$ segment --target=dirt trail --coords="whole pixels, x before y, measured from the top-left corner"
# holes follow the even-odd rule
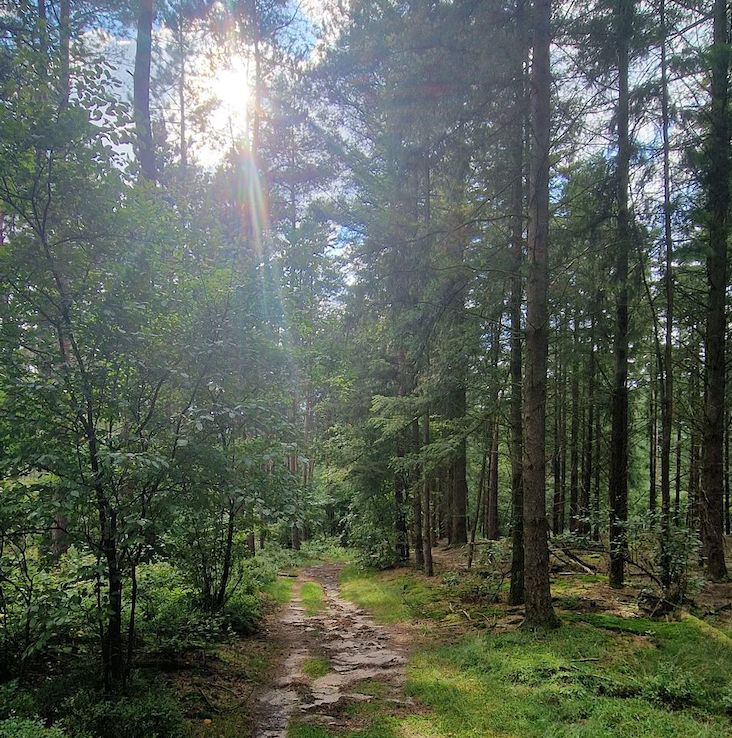
[[[358,691],[365,681],[380,683],[379,696],[395,705],[408,704],[401,695],[404,673],[405,656],[394,635],[385,628],[376,624],[358,607],[339,596],[338,577],[342,567],[337,565],[322,565],[303,572],[294,584],[292,601],[271,626],[271,636],[281,644],[286,655],[279,676],[271,689],[261,695],[257,706],[255,738],[286,738],[288,725],[292,719],[336,727],[346,727],[352,718],[344,708],[351,703],[371,701],[373,695]],[[315,615],[307,616],[300,599],[301,586],[308,581],[318,582],[324,590],[323,609]],[[311,679],[303,669],[310,659],[327,659],[331,670],[323,676]]]

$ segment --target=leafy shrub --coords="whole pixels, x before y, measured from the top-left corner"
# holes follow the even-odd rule
[[[444,586],[449,588],[454,587],[458,585],[460,581],[460,577],[458,573],[453,571],[451,571],[442,576],[442,582]]]
[[[0,722],[0,738],[65,738],[68,734],[58,728],[46,728],[40,720],[28,718],[10,718]]]
[[[732,685],[721,695],[721,706],[724,712],[732,718]]]
[[[139,582],[137,627],[140,635],[153,647],[162,651],[175,651],[202,646],[221,636],[225,628],[225,620],[222,615],[206,612],[197,607],[194,589],[186,584],[180,572],[168,563],[155,563],[141,566],[138,575]]]
[[[266,550],[254,557],[242,561],[237,568],[235,592],[242,589],[252,592],[261,591],[274,581],[277,577],[279,570],[288,567],[283,563],[288,557],[282,553],[282,549],[278,548],[270,551]]]
[[[688,674],[673,666],[666,666],[660,669],[659,673],[646,680],[643,690],[643,695],[649,700],[659,702],[674,708],[682,708],[703,701],[702,687]]]
[[[262,615],[262,600],[258,593],[240,587],[226,603],[223,614],[226,623],[235,633],[244,634],[250,634],[256,632],[261,623]]]
[[[327,559],[346,562],[350,560],[351,556],[349,550],[342,545],[339,537],[323,537],[311,540],[302,543],[301,553],[310,558],[319,559]]]
[[[364,494],[354,502],[348,518],[350,528],[349,542],[356,548],[356,562],[364,568],[387,569],[396,566],[394,511],[391,498],[379,494]]]
[[[27,692],[20,689],[17,681],[13,681],[4,684],[0,684],[0,720],[6,720],[12,717],[17,718],[32,718],[38,711],[36,703],[32,696]]]
[[[24,538],[14,543],[5,540],[0,561],[0,575],[13,585],[4,588],[4,616],[0,630],[0,677],[17,674],[20,664],[48,651],[65,652],[73,646],[86,645],[96,637],[96,623],[97,601],[94,585],[95,556],[81,554],[73,546],[60,559],[57,567],[50,569],[46,567],[38,551]]]
[[[461,600],[470,603],[493,603],[497,602],[500,590],[505,578],[499,574],[484,576],[478,574],[463,577],[457,584],[452,586],[455,596]]]
[[[63,707],[65,717],[63,723],[67,730],[77,735],[79,731],[97,738],[182,738],[187,735],[186,726],[177,702],[167,691],[144,684],[139,691],[139,696],[121,696],[111,699],[102,699],[98,693],[91,690],[83,690],[65,701]]]

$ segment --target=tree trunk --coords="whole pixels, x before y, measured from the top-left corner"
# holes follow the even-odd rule
[[[681,445],[681,425],[679,422],[677,425],[675,454],[676,456],[675,471],[675,484],[674,507],[674,522],[678,525],[680,521],[681,499],[681,482],[682,478],[681,469],[682,443]]]
[[[60,6],[59,23],[60,48],[59,93],[59,107],[62,112],[68,107],[70,87],[70,0],[61,0]],[[51,552],[54,559],[59,557],[69,549],[68,520],[65,514],[59,512],[55,517],[51,533]],[[47,17],[46,1],[42,0],[38,4],[39,17],[45,25],[41,32],[46,46],[48,41]]]
[[[531,119],[533,136],[529,217],[526,334],[526,371],[524,391],[524,545],[525,567],[525,623],[528,627],[555,626],[557,622],[552,606],[549,577],[548,529],[546,513],[545,440],[547,365],[548,351],[548,293],[549,167],[551,120],[550,98],[551,90],[550,48],[551,40],[551,0],[535,0],[533,11],[532,115]]]
[[[579,352],[578,329],[578,323],[575,316],[573,332],[571,394],[571,419],[570,442],[570,504],[569,508],[570,516],[570,532],[577,533],[579,525],[579,442],[580,420],[579,368],[578,359]]]
[[[123,585],[118,550],[116,511],[110,506],[108,497],[105,491],[95,427],[95,415],[92,404],[87,400],[86,416],[83,420],[94,487],[100,534],[100,548],[107,567],[108,602],[106,613],[106,632],[102,628],[102,655],[105,689],[110,692],[121,683],[124,677],[124,656],[122,638],[122,603]]]
[[[395,551],[397,562],[401,564],[408,562],[409,558],[409,533],[407,523],[406,507],[408,492],[408,488],[406,474],[400,469],[394,473],[394,498],[395,530],[396,534],[395,547]],[[403,457],[404,452],[403,448],[398,451],[398,456]]]
[[[236,509],[234,500],[229,500],[229,504],[227,512],[227,521],[226,538],[223,559],[221,563],[222,567],[221,574],[215,594],[213,602],[209,603],[211,608],[215,610],[219,610],[223,607],[226,600],[226,592],[233,562],[233,547],[235,528]]]
[[[133,82],[133,102],[135,122],[137,151],[142,177],[148,181],[154,181],[156,177],[156,166],[153,142],[150,109],[150,83],[152,44],[152,32],[154,0],[140,0],[137,21],[137,30],[136,49]]]
[[[692,531],[697,529],[698,525],[698,499],[699,479],[698,456],[698,447],[697,434],[693,426],[690,433],[689,450],[689,466],[687,504],[687,527]]]
[[[491,427],[490,442],[490,472],[488,478],[488,513],[486,537],[490,540],[497,540],[500,536],[498,509],[498,496],[499,436],[498,413],[496,410]]]
[[[618,147],[617,162],[617,239],[615,261],[616,319],[614,343],[615,367],[612,394],[612,417],[609,480],[609,528],[610,550],[609,582],[612,587],[623,587],[627,554],[626,526],[628,513],[628,331],[629,321],[628,298],[628,270],[632,236],[629,207],[629,177],[630,151],[629,120],[629,43],[633,30],[634,0],[618,0],[614,10],[615,32],[615,43],[617,50],[619,88],[616,117]]]
[[[649,454],[649,511],[653,517],[657,510],[657,427],[656,390],[657,379],[653,370],[650,377],[648,416]],[[652,362],[652,369],[654,362]]]
[[[521,309],[523,292],[521,271],[523,261],[524,239],[524,139],[526,110],[524,68],[526,61],[526,43],[525,0],[518,0],[516,4],[516,23],[519,51],[514,72],[517,78],[515,90],[514,134],[511,139],[511,238],[512,270],[509,314],[511,335],[510,358],[511,397],[510,401],[511,475],[511,525],[512,553],[509,604],[518,605],[524,602],[523,490],[522,473],[523,454]]]
[[[729,439],[730,431],[730,422],[729,415],[727,415],[725,426],[725,434],[724,465],[725,469],[724,490],[724,494],[725,498],[724,503],[725,531],[726,535],[730,535],[731,520],[730,519],[730,443]]]
[[[700,509],[702,541],[707,575],[711,580],[721,580],[727,577],[723,536],[723,501],[724,467],[723,453],[725,390],[727,255],[729,231],[730,185],[731,171],[729,105],[729,21],[727,0],[715,0],[713,7],[713,45],[712,49],[710,130],[707,141],[707,204],[709,245],[706,262],[708,287],[705,354],[706,392],[703,432],[702,492]]]
[[[430,513],[431,507],[431,480],[423,469],[422,492],[422,545],[424,572],[428,576],[433,576],[432,539],[432,522]],[[423,417],[423,442],[424,446],[428,446],[430,442],[430,419],[429,410],[427,409]]]
[[[466,443],[464,439],[459,442],[457,454],[452,466],[452,516],[451,543],[459,545],[467,543],[467,499],[468,495],[466,475]],[[464,401],[464,393],[461,397]]]
[[[595,412],[595,458],[594,469],[592,513],[592,539],[596,542],[600,542],[600,533],[601,507],[600,502],[601,494],[600,490],[601,484],[600,476],[602,456],[601,455],[602,448],[601,444],[602,432],[602,417],[599,407]]]
[[[124,653],[122,639],[122,604],[123,582],[118,560],[116,534],[112,534],[104,543],[105,555],[108,571],[108,607],[107,630],[108,667],[109,671],[108,683],[111,688],[120,683],[124,677]],[[115,513],[112,513],[111,518],[113,524],[112,528],[116,531]]]
[[[560,383],[561,369],[559,353],[559,342],[555,342],[554,355],[555,378],[554,407],[554,426],[552,462],[553,489],[552,510],[552,531],[554,535],[561,533],[560,514],[560,507],[562,503],[561,480],[561,462],[560,453],[561,433],[560,429],[561,413],[561,402]]]
[[[595,330],[594,303],[591,307],[592,313],[588,357],[587,419],[584,436],[583,469],[582,481],[580,489],[581,496],[580,501],[580,512],[582,520],[580,530],[583,535],[588,536],[591,532],[591,522],[593,518],[590,502],[590,496],[593,468],[593,438],[595,419],[595,358],[594,354]]]
[[[422,526],[423,522],[422,507],[422,495],[416,479],[417,471],[413,475],[415,478],[412,484],[413,526],[413,548],[415,552],[415,566],[421,570],[424,566],[424,554],[422,546],[423,538]],[[413,445],[415,454],[420,446],[420,438],[419,419],[415,418],[412,424]]]
[[[555,533],[563,534],[566,528],[567,490],[567,394],[567,368],[566,363],[563,359],[561,363],[560,386],[560,396],[559,416],[560,420],[559,451],[559,464],[560,478],[558,520],[558,528]],[[562,321],[559,344],[565,346],[566,330],[566,321]]]
[[[671,479],[670,474],[673,425],[673,328],[674,293],[672,215],[670,180],[669,103],[668,78],[666,8],[665,0],[661,0],[660,19],[662,36],[661,43],[661,73],[664,209],[664,235],[665,263],[664,268],[665,318],[664,350],[662,363],[661,406],[661,433],[660,456],[661,478],[661,572],[662,580],[667,588],[670,584],[670,554],[669,550],[671,526]]]
[[[480,512],[483,504],[484,492],[488,470],[488,459],[492,442],[487,440],[485,450],[483,454],[479,479],[476,506],[476,514],[471,527],[469,551],[467,561],[467,569],[471,570],[474,557],[476,536],[480,518],[481,518]],[[491,437],[490,429],[486,436]]]

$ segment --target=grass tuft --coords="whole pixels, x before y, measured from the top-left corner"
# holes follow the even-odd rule
[[[289,603],[292,597],[292,592],[294,583],[294,579],[290,577],[279,577],[266,586],[264,590],[268,597],[276,603],[280,605],[285,605]]]
[[[312,616],[320,612],[324,608],[323,595],[323,590],[321,586],[315,582],[305,582],[302,586],[300,592],[300,598],[307,615]]]
[[[312,679],[316,679],[324,676],[331,672],[332,670],[330,663],[326,658],[319,657],[309,659],[304,662],[302,668],[303,673]]]

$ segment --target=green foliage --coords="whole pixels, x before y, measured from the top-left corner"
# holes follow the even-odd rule
[[[22,718],[10,718],[0,722],[0,738],[67,738],[70,734],[66,733],[62,730],[56,727],[50,728],[45,727],[41,721],[36,719]]]
[[[100,738],[139,738],[144,735],[153,738],[185,738],[188,733],[179,705],[172,695],[163,688],[147,684],[132,696],[121,696],[105,699],[93,691],[81,691],[66,700],[63,706],[63,725],[73,734],[84,734]]]
[[[350,528],[350,541],[357,551],[357,562],[362,566],[377,569],[387,569],[393,567],[396,563],[395,543],[396,537],[394,526],[395,511],[394,504],[385,490],[380,489],[365,493],[355,498],[349,518]]]
[[[410,668],[408,691],[432,708],[429,718],[419,720],[418,725],[430,724],[436,736],[455,734],[470,735],[516,734],[526,736],[602,736],[615,738],[635,735],[654,736],[720,737],[726,734],[726,722],[699,682],[680,672],[673,662],[673,655],[661,641],[651,653],[656,666],[639,671],[638,667],[648,660],[649,646],[580,625],[566,625],[555,634],[502,634],[484,638],[470,638],[459,644],[416,657]]]
[[[0,625],[0,669],[12,674],[21,663],[31,662],[42,653],[51,653],[58,657],[73,651],[87,652],[94,637],[98,605],[95,577],[98,570],[96,559],[88,554],[82,555],[74,546],[62,556],[54,568],[49,568],[29,536],[16,534],[8,529],[0,532],[0,537],[5,543],[0,561],[0,570],[5,582],[3,590],[4,616]],[[105,601],[104,596],[100,594],[101,603]]]
[[[353,551],[343,546],[337,537],[319,537],[307,541],[302,544],[300,552],[304,557],[316,560],[325,560],[343,563],[349,563],[353,556]]]
[[[191,586],[186,584],[182,574],[170,564],[161,562],[139,566],[138,578],[138,630],[148,648],[174,654],[189,649],[208,645],[224,634],[224,616],[202,610],[197,600],[197,594]]]
[[[261,596],[259,592],[239,587],[226,602],[222,614],[228,627],[237,634],[247,635],[256,632],[260,626],[263,614]]]
[[[283,577],[277,579],[265,588],[266,595],[272,599],[276,604],[283,605],[289,603],[292,597],[292,593],[294,581],[292,578],[287,578]]]
[[[657,701],[675,709],[687,707],[695,704],[703,706],[705,696],[704,691],[693,675],[673,664],[662,664],[656,674],[647,678],[643,686],[643,695],[648,699]]]
[[[0,684],[0,720],[5,720],[11,717],[24,718],[32,718],[38,711],[36,703],[34,699],[30,693],[21,689],[18,682],[16,680]]]

